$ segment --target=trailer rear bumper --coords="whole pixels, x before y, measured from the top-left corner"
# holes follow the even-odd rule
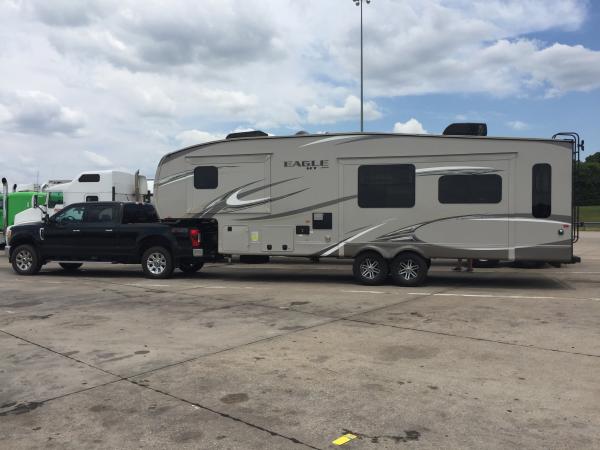
[[[572,256],[571,261],[569,262],[570,264],[581,263],[581,257],[577,256],[573,255],[575,256]]]

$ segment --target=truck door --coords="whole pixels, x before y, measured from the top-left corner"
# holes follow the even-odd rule
[[[85,205],[85,210],[81,230],[77,239],[78,241],[77,251],[80,257],[95,260],[111,260],[113,255],[117,250],[117,230],[118,206],[113,204],[94,203]]]
[[[83,225],[84,205],[75,205],[64,209],[52,217],[49,222],[40,231],[43,242],[41,248],[44,257],[50,259],[65,259],[63,260],[75,259],[77,253],[82,224]]]

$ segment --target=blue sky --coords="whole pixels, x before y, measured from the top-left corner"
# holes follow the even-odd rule
[[[139,169],[151,178],[161,156],[180,147],[222,138],[234,130],[260,129],[279,136],[303,129],[310,132],[355,131],[359,128],[359,10],[351,0],[156,0],[140,3],[133,0],[52,0],[6,0],[0,6],[0,174],[15,183],[54,178],[72,178],[82,171],[93,169]],[[600,102],[600,2],[585,0],[373,0],[365,9],[365,131],[441,133],[448,123],[466,121],[487,122],[489,135],[547,137],[559,131],[577,131],[586,139],[587,155],[600,150],[599,108]]]

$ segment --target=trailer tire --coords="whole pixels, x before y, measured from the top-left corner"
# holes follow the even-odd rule
[[[13,270],[20,275],[33,275],[39,272],[41,268],[41,263],[37,252],[34,246],[28,244],[17,246],[17,248],[12,252],[11,258]]]
[[[156,246],[148,249],[143,253],[141,262],[144,273],[147,278],[156,279],[162,279],[169,278],[172,274],[174,270],[173,260],[170,251],[164,247],[160,246]]]
[[[203,266],[205,262],[198,262],[196,263],[181,263],[177,266],[183,273],[190,274],[195,273],[200,270]]]
[[[80,263],[59,263],[59,264],[65,271],[72,272],[77,270],[84,264]]]
[[[387,260],[377,253],[371,251],[362,253],[356,257],[355,257],[353,265],[353,273],[356,280],[361,283],[367,285],[378,285],[383,283],[387,279],[389,272],[389,266]]]
[[[429,267],[426,260],[418,254],[411,252],[405,252],[396,256],[392,262],[391,267],[391,276],[395,283],[400,286],[416,286],[421,284],[425,281]]]

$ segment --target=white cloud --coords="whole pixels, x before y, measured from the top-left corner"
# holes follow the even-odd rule
[[[507,125],[511,128],[518,131],[523,130],[529,129],[529,125],[523,121],[515,120],[516,121],[511,121],[507,122]]]
[[[96,167],[105,169],[110,167],[114,165],[108,158],[97,153],[91,151],[85,150],[83,153],[87,160],[92,163]]]
[[[178,142],[182,147],[186,147],[203,143],[223,139],[225,138],[225,135],[206,132],[199,130],[193,129],[184,131],[176,135],[176,138]]]
[[[27,134],[53,134],[76,135],[82,131],[85,123],[84,115],[79,111],[63,106],[54,96],[38,91],[19,91],[13,94],[5,94],[0,96],[0,110],[0,125],[4,130]]]
[[[394,133],[415,134],[428,134],[427,130],[425,130],[423,126],[418,120],[414,118],[410,118],[409,120],[403,123],[401,122],[395,122],[393,130]]]
[[[360,99],[355,96],[351,95],[345,99],[343,106],[334,106],[330,105],[322,106],[312,105],[307,108],[307,123],[320,123],[325,124],[353,120],[360,120]],[[367,100],[364,104],[364,120],[374,120],[383,116],[379,110],[375,102]]]
[[[103,158],[152,174],[161,155],[182,145],[199,142],[238,127],[282,133],[306,129],[330,129],[329,124],[348,122],[358,125],[360,119],[359,80],[358,9],[348,0],[244,0],[145,2],[143,6],[133,0],[90,0],[85,2],[17,0],[0,3],[0,130],[3,146],[34,157],[43,178],[70,178],[92,161],[82,155],[81,149],[101,149]],[[582,46],[541,42],[530,37],[538,32],[579,30],[588,17],[588,0],[378,0],[365,8],[365,119],[383,119],[394,96],[445,93],[474,93],[511,97],[556,97],[572,91],[588,92],[600,88],[600,51]],[[35,167],[22,167],[0,154],[2,170],[13,178],[28,177]],[[468,109],[479,106],[462,104],[459,110],[475,121]]]

